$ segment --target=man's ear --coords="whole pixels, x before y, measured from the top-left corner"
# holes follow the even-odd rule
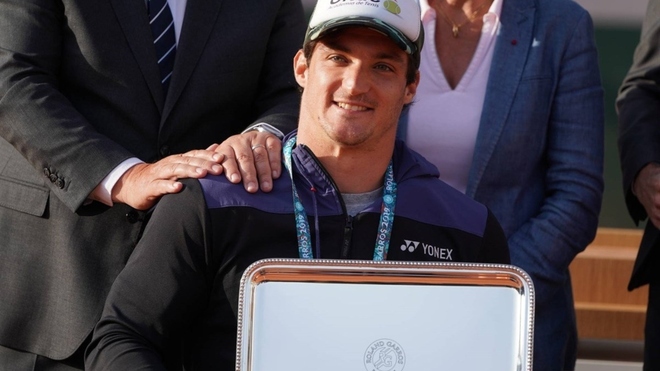
[[[294,57],[294,72],[297,83],[303,88],[305,88],[307,79],[307,72],[308,68],[307,61],[304,55],[303,50],[299,50]]]
[[[408,104],[412,102],[415,96],[416,92],[420,79],[420,72],[416,71],[415,77],[414,81],[407,85],[405,89],[404,98],[404,104]]]

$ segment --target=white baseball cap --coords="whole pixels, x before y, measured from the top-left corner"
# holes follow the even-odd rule
[[[424,36],[422,23],[420,6],[417,0],[318,0],[311,17],[305,37],[304,44],[317,39],[329,31],[346,26],[365,26],[381,32],[388,36],[403,50],[412,56],[417,68],[419,64],[419,56],[423,43]]]

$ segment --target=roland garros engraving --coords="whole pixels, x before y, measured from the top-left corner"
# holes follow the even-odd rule
[[[390,339],[379,339],[370,344],[365,353],[364,358],[364,364],[367,371],[402,371],[405,365],[405,354],[402,347],[395,341]]]

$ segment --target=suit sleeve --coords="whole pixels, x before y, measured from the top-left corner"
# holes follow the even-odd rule
[[[76,210],[105,175],[124,159],[130,157],[130,153],[94,129],[62,93],[59,69],[64,56],[63,41],[67,23],[63,3],[44,0],[0,0],[0,137],[12,146],[42,175],[46,168],[58,175],[63,182],[52,184],[48,182],[52,192],[72,210]]]
[[[653,162],[660,162],[660,0],[650,0],[645,19],[643,23],[641,38],[634,54],[632,65],[620,88],[616,103],[619,120],[618,142],[623,179],[623,185],[626,202],[630,215],[636,223],[647,217],[644,208],[631,191],[632,184],[638,172],[647,164]]]
[[[296,0],[283,0],[279,12],[271,31],[270,40],[268,44],[267,54],[264,59],[269,62],[263,64],[260,77],[259,95],[255,103],[255,112],[261,112],[260,116],[251,125],[264,122],[274,126],[286,134],[297,127],[300,97],[293,74],[293,57],[302,45],[305,28],[304,14],[301,2]]]
[[[547,132],[538,134],[547,136],[547,147],[545,153],[544,196],[538,213],[530,218],[508,237],[512,263],[524,262],[525,269],[535,280],[539,302],[552,298],[554,292],[564,285],[568,268],[574,257],[592,241],[597,230],[603,190],[604,134],[604,118],[603,91],[600,79],[599,65],[591,18],[586,11],[580,10],[578,17],[568,18],[564,22],[572,21],[567,27],[571,31],[564,42],[547,48],[551,51],[558,45],[566,45],[559,51],[561,57],[554,72],[557,80],[552,102]]]
[[[192,328],[193,320],[199,317],[207,305],[213,276],[206,265],[206,236],[208,215],[199,183],[195,180],[184,180],[185,188],[181,193],[164,196],[158,204],[139,243],[124,269],[116,279],[107,298],[102,316],[94,331],[93,338],[86,354],[86,368],[93,370],[159,370],[172,369],[173,365],[180,364],[181,341],[185,336],[186,329]]]

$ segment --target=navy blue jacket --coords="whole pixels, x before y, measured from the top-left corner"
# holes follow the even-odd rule
[[[124,270],[114,283],[88,353],[86,368],[116,370],[139,369],[141,365],[151,363],[159,365],[156,369],[175,369],[177,363],[183,361],[187,370],[234,370],[239,283],[243,271],[255,261],[266,258],[298,258],[298,253],[290,177],[286,173],[274,183],[273,192],[249,194],[241,187],[230,183],[222,176],[185,181],[186,187],[180,194],[165,196],[158,204],[139,244]],[[440,181],[435,167],[399,142],[393,154],[394,175],[399,188],[387,260],[510,263],[507,242],[501,227],[487,208]],[[381,208],[381,199],[353,217],[347,216],[343,202],[334,183],[308,148],[301,144],[293,150],[295,184],[307,212],[313,241],[320,243],[321,259],[372,259]]]

